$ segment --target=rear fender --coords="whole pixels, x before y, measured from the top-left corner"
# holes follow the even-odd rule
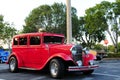
[[[13,52],[14,53],[11,53],[8,59],[8,63],[9,65],[9,61],[12,56],[14,56],[17,60],[18,64],[18,68],[19,67],[23,66],[22,61],[22,59],[19,55],[19,58],[17,54]]]

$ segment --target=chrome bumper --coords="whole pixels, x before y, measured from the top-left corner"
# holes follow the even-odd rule
[[[80,66],[82,67],[76,66],[70,66],[68,67],[68,71],[82,71],[95,69],[99,67],[98,65],[93,65],[91,66]]]

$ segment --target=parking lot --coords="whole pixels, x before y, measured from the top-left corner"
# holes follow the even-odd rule
[[[120,60],[105,60],[103,61],[97,61],[97,63],[99,66],[100,67],[96,69],[92,75],[83,75],[82,73],[78,72],[68,72],[62,80],[79,80],[77,79],[82,80],[120,80]],[[22,70],[21,69],[19,73],[10,73],[8,70],[8,65],[6,64],[0,64],[0,80],[55,80],[57,79],[52,79],[50,76],[48,72],[34,71]]]

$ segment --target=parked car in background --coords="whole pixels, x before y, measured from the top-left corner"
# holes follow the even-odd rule
[[[95,65],[94,60],[94,55],[87,53],[87,51],[83,49],[81,45],[67,44],[64,43],[64,36],[60,34],[56,34],[50,33],[41,32],[39,33],[30,33],[17,35],[13,37],[12,50],[12,52],[9,57],[8,62],[9,66],[9,70],[12,72],[16,72],[20,69],[24,69],[37,70],[49,69],[50,73],[53,78],[61,78],[64,76],[65,72],[70,71],[79,71],[84,73],[85,74],[91,74],[98,66],[99,65]]]
[[[0,49],[0,63],[4,63],[7,62],[8,58],[8,57],[10,53],[9,51],[5,51],[2,49]]]
[[[96,54],[97,60],[101,60],[106,57],[107,57],[107,52],[103,51],[105,50],[100,50],[98,51],[97,49],[97,56]]]
[[[107,57],[107,52],[106,52],[103,50],[94,50],[90,49],[89,52],[89,53],[94,55],[96,60],[101,60],[106,57]]]

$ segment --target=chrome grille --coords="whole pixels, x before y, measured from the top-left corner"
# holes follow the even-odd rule
[[[82,60],[82,46],[78,45],[76,45],[72,48],[76,50],[76,54],[72,54],[73,58],[73,59],[75,62],[79,60],[83,61]]]

